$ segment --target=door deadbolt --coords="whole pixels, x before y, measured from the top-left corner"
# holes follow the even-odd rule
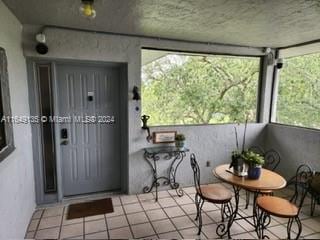
[[[61,139],[67,139],[68,137],[68,132],[66,128],[62,128],[64,129],[61,129]]]
[[[61,145],[68,145],[68,132],[67,128],[63,128],[62,130],[61,128],[61,136],[62,142],[61,140]]]

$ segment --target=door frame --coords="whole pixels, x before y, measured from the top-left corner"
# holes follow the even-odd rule
[[[39,116],[39,108],[38,106],[39,96],[36,90],[37,84],[37,77],[35,73],[35,68],[36,64],[50,64],[51,66],[52,89],[53,107],[54,115],[59,115],[58,93],[57,72],[57,65],[62,64],[85,64],[86,66],[115,67],[119,67],[120,93],[120,107],[119,111],[120,121],[120,156],[121,166],[120,168],[121,188],[120,192],[127,193],[129,184],[128,181],[129,177],[128,160],[128,83],[128,63],[92,61],[72,60],[49,59],[35,58],[27,58],[28,82],[29,92],[30,114],[31,116],[35,115]],[[34,176],[35,182],[36,202],[38,205],[64,201],[64,196],[62,180],[62,168],[60,137],[60,123],[54,123],[55,144],[57,193],[45,193],[43,186],[44,177],[43,170],[43,159],[41,153],[42,142],[41,137],[40,126],[37,124],[31,124],[32,132],[33,158],[34,160]]]

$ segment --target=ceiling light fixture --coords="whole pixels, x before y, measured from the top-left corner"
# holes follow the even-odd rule
[[[96,12],[93,6],[94,2],[94,0],[81,0],[81,5],[79,9],[82,16],[83,16],[90,19],[94,19],[96,16]]]

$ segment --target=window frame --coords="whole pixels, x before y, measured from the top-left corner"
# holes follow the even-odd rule
[[[5,49],[0,47],[0,71],[1,97],[0,102],[1,100],[2,107],[3,113],[2,111],[3,116],[11,118],[12,116],[11,110],[10,93],[9,84],[8,69],[7,58],[6,54]],[[4,130],[5,136],[6,146],[0,150],[0,163],[4,160],[15,150],[13,132],[13,126],[12,121],[8,121],[8,118],[4,123]]]
[[[182,55],[189,55],[187,54],[198,56],[204,55],[219,56],[240,57],[257,58],[259,61],[259,73],[257,87],[256,111],[256,117],[254,122],[247,122],[253,124],[262,123],[261,117],[262,89],[264,78],[263,73],[266,67],[264,63],[265,54],[257,55],[242,54],[228,53],[221,53],[201,51],[196,51],[176,49],[157,48],[149,47],[143,47],[139,50],[141,54],[143,50],[163,51],[175,53],[179,53]],[[198,124],[179,124],[157,125],[150,125],[149,127],[155,128],[164,127],[181,127],[204,126],[227,125],[238,124],[235,122],[230,122],[226,123],[220,123]],[[141,63],[140,72],[140,81],[142,86],[142,67],[143,67]],[[142,118],[143,113],[142,110],[140,113]],[[142,60],[142,53],[141,58]]]
[[[277,104],[279,88],[278,88],[280,80],[280,77],[279,70],[275,64],[274,68],[272,80],[271,97],[270,105],[270,109],[269,124],[281,126],[308,130],[320,132],[320,128],[314,128],[303,126],[296,125],[277,122],[276,123],[277,109]],[[279,58],[283,59],[290,58],[290,57],[279,57],[279,53],[282,49],[278,49],[276,52],[276,59],[280,59]],[[291,56],[292,57],[296,57],[306,55],[317,53],[315,52],[313,53],[308,53]],[[302,44],[297,47],[302,48],[303,48],[309,45],[310,44]],[[287,50],[291,48],[290,46],[289,48],[282,48],[284,49],[282,50]],[[296,48],[294,47],[292,47],[292,48]]]

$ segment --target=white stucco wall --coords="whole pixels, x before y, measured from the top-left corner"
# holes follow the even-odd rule
[[[266,135],[266,140],[265,144],[268,149],[272,148],[277,150],[281,155],[281,161],[278,170],[281,174],[287,178],[291,178],[295,173],[298,166],[302,164],[307,164],[311,166],[314,170],[319,171],[320,167],[320,163],[319,159],[320,153],[320,131],[318,130],[283,125],[275,124],[268,124],[268,125],[265,131]]]
[[[31,134],[31,130],[29,125],[14,125],[14,139],[16,150],[0,163],[0,239],[23,238],[29,221],[35,207],[34,179],[32,155]],[[26,64],[21,45],[21,37],[22,27],[20,23],[12,13],[7,8],[0,0],[0,47],[3,47],[6,51],[8,62],[9,83],[10,87],[12,115],[29,115],[29,107],[27,81]]]

